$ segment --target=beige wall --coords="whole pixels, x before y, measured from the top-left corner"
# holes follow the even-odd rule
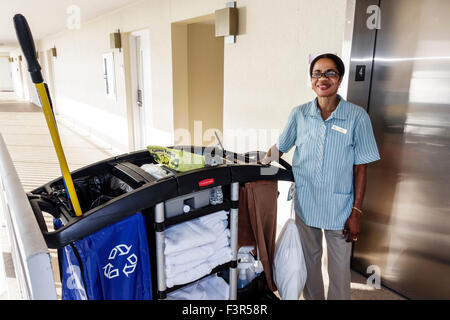
[[[196,23],[188,25],[188,57],[189,99],[189,106],[190,132],[195,134],[195,122],[201,121],[202,127],[202,137],[194,138],[193,142],[196,146],[200,143],[205,146],[214,143],[215,139],[212,131],[217,129],[219,133],[223,131],[223,93],[224,43],[223,39],[215,37],[215,25]]]
[[[172,67],[173,77],[173,95],[174,129],[181,133],[183,128],[184,129],[189,132],[189,97],[188,74],[188,23],[174,23],[172,26],[172,59],[173,63]],[[184,140],[182,136],[175,135],[175,143],[180,144],[191,143],[191,141]]]
[[[240,8],[240,23],[239,28],[241,35],[237,37],[237,44],[225,46],[225,88],[224,113],[225,145],[233,147],[240,152],[256,148],[264,150],[274,143],[279,132],[284,126],[291,109],[314,98],[312,90],[307,86],[309,59],[309,53],[335,52],[341,54],[345,22],[345,0],[335,0],[313,1],[306,0],[294,1],[258,1],[248,0],[237,2]],[[250,141],[244,142],[238,130],[258,130],[258,143]],[[231,131],[228,135],[227,130]]]
[[[285,124],[290,109],[313,98],[313,94],[307,83],[308,54],[329,51],[341,54],[345,23],[345,8],[347,0],[325,0],[321,1],[297,0],[270,1],[266,0],[243,0],[237,2],[240,18],[240,33],[235,44],[224,46],[223,126],[225,147],[240,151],[255,149],[264,149],[275,142],[276,136]],[[155,135],[159,135],[160,144],[173,144],[174,117],[173,112],[174,95],[172,84],[172,23],[207,15],[225,6],[226,1],[210,0],[147,0],[110,13],[82,25],[82,29],[66,31],[44,38],[38,45],[38,51],[47,50],[55,45],[59,51],[55,66],[56,89],[60,112],[76,124],[97,135],[120,151],[128,151],[128,141],[127,101],[126,97],[123,53],[115,51],[117,96],[116,102],[104,98],[101,60],[101,53],[109,51],[109,34],[119,28],[123,33],[145,28],[150,29],[152,84],[152,102],[151,115],[154,119]],[[258,140],[242,144],[242,134],[236,133],[240,130],[258,132]],[[241,145],[236,144],[239,135]]]
[[[175,144],[183,144],[208,145],[215,142],[213,131],[217,130],[219,134],[223,131],[223,92],[224,44],[223,39],[215,37],[215,28],[213,24],[199,23],[185,23],[181,24],[174,24],[172,28],[172,34],[174,114]]]

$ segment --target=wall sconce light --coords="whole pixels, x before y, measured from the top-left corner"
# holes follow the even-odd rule
[[[52,47],[54,48],[51,48],[51,52],[53,57],[57,57],[57,51],[56,47]]]
[[[119,49],[119,53],[120,52],[122,47],[120,30],[118,30],[118,32],[110,34],[110,48],[113,49]]]
[[[225,37],[225,43],[235,43],[238,32],[238,10],[236,7],[236,1],[226,3],[226,8],[217,10],[215,12],[215,33],[216,37],[221,37],[221,36]]]

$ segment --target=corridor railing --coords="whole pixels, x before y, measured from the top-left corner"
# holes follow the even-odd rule
[[[3,138],[0,133],[0,214],[4,215],[7,226],[15,272],[19,284],[19,288],[22,299],[29,300],[46,300],[57,299],[55,283],[51,263],[51,257],[49,251],[34,215],[31,207],[7,149]]]

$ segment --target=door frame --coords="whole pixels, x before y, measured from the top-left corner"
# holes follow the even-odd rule
[[[144,148],[148,142],[148,134],[153,126],[153,120],[151,116],[151,88],[152,90],[151,79],[150,40],[150,33],[149,29],[130,32],[129,37],[130,78],[130,82],[131,92],[130,90],[131,100],[132,116],[133,118],[131,122],[133,126],[133,141],[134,149],[139,149]],[[138,66],[136,47],[136,37],[140,37],[141,41],[140,45],[143,52],[142,61],[142,78],[143,86],[142,107],[138,106],[137,102],[138,80],[137,82],[138,74],[137,66]]]
[[[59,114],[57,106],[57,99],[55,81],[55,57],[53,57],[51,48],[49,49],[44,52],[45,58],[43,55],[43,60],[45,60],[46,64],[47,81],[52,101],[53,109],[55,114]]]

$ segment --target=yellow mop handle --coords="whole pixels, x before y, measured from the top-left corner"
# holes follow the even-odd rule
[[[36,83],[35,85],[40,97],[44,114],[56,152],[60,165],[61,169],[65,182],[76,216],[81,216],[82,214],[81,208],[79,202],[74,186],[72,178],[69,170],[64,152],[61,143],[59,134],[55,124],[55,119],[54,119],[50,103],[44,83]]]
[[[45,117],[60,165],[66,187],[75,212],[76,216],[81,216],[82,212],[65,156],[62,147],[52,110],[51,103],[41,72],[41,68],[37,59],[35,46],[32,34],[28,24],[24,16],[20,14],[16,14],[13,19],[18,40],[28,64],[28,70],[30,73],[31,78],[39,94]]]

